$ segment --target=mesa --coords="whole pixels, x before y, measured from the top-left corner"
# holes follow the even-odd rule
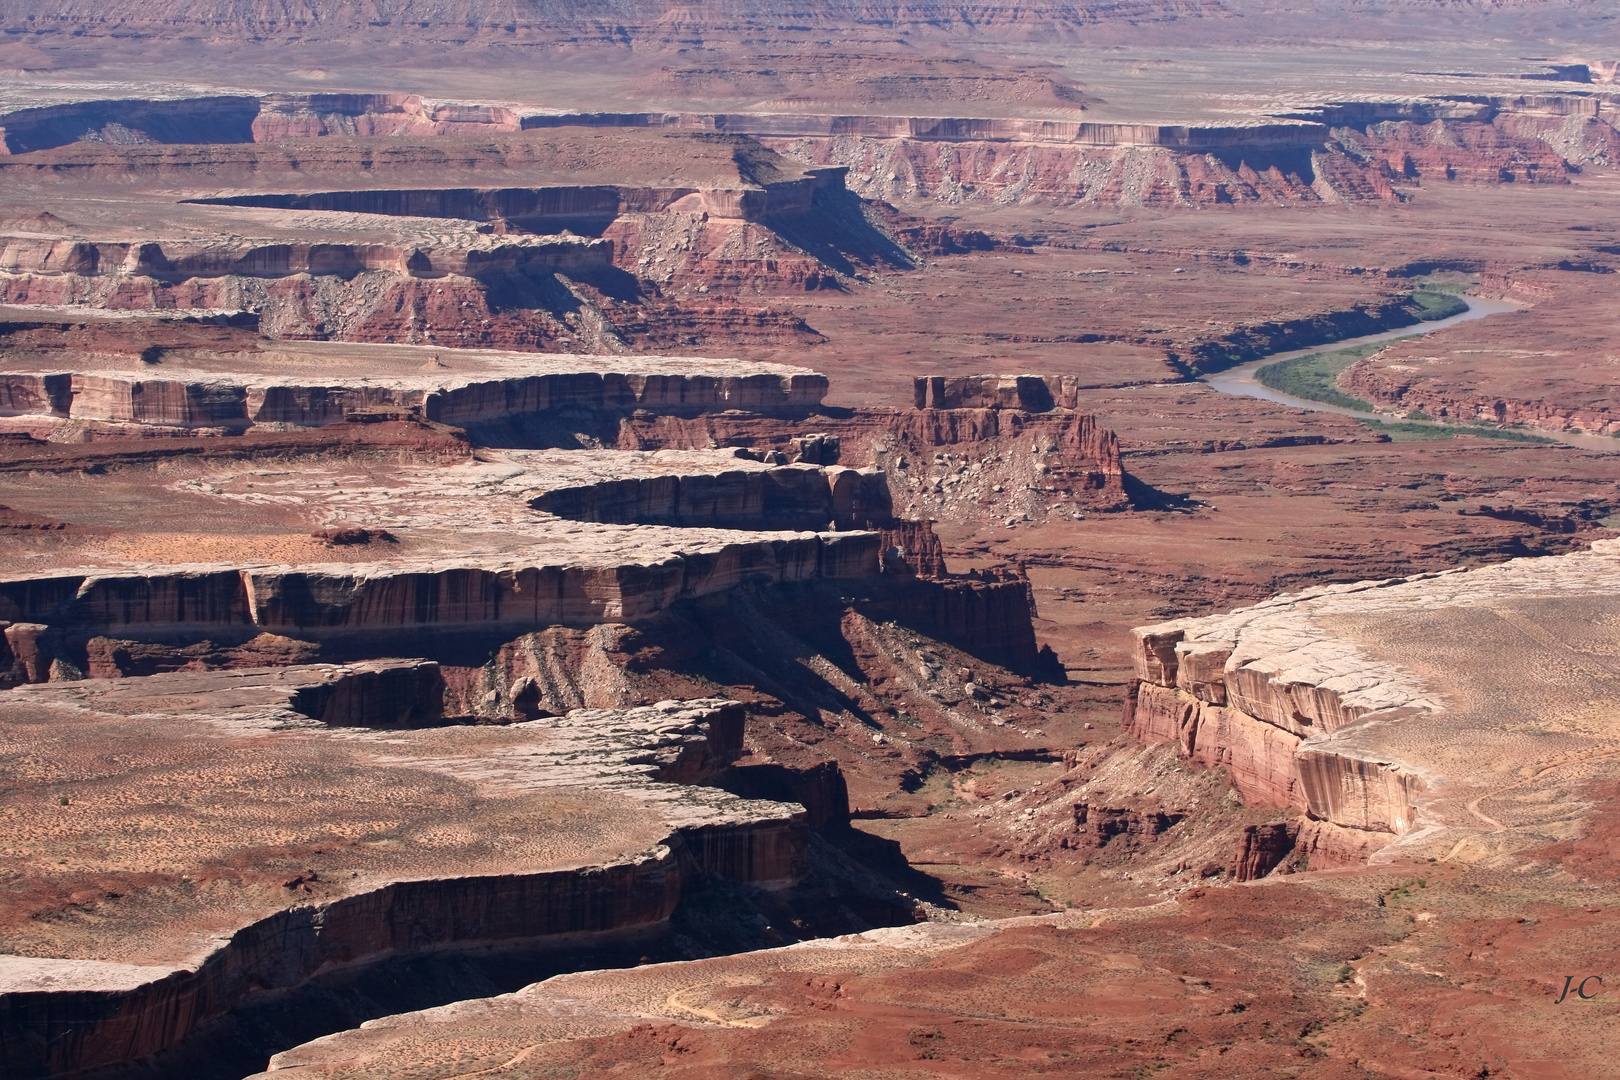
[[[510,1076],[1601,1076],[1609,1068],[1616,782],[1610,669],[1620,498],[1610,327],[1620,266],[1620,37],[1599,7],[1542,3],[1366,6],[1335,0],[975,4],[451,4],[21,3],[0,10],[0,1073],[39,1080]]]

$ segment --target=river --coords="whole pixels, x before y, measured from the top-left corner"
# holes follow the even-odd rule
[[[1258,398],[1306,410],[1333,413],[1367,420],[1400,421],[1396,416],[1361,411],[1292,396],[1262,385],[1254,376],[1260,367],[1317,353],[1333,351],[1363,344],[1391,340],[1433,332],[1459,323],[1517,310],[1523,306],[1509,301],[1463,295],[1469,309],[1455,316],[1371,335],[1346,339],[1326,345],[1274,354],[1204,377],[1203,381],[1220,392]],[[1578,432],[1562,432],[1538,429],[1524,429],[1526,433],[1539,435],[1585,449],[1612,453],[1620,451],[1620,439]],[[1439,427],[1467,426],[1435,421],[1403,421]]]

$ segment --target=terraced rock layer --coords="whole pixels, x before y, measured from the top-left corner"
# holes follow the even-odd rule
[[[0,371],[0,415],[72,421],[101,421],[153,427],[239,431],[258,425],[324,426],[360,414],[391,411],[457,427],[498,423],[566,409],[626,415],[640,408],[678,416],[738,408],[761,413],[800,413],[817,406],[826,392],[826,378],[808,369],[730,361],[709,362],[661,357],[560,357],[491,353],[404,353],[352,348],[333,355],[324,378],[270,373],[276,365],[269,355],[259,374],[223,366],[209,371],[131,362],[129,370],[49,371]],[[300,366],[317,366],[322,354],[305,352]],[[333,367],[350,367],[347,378]]]
[[[374,721],[367,711],[311,710],[309,693],[400,670],[402,665],[374,664],[363,669],[326,667],[169,675],[18,690],[8,702],[6,754],[46,753],[57,767],[49,777],[22,774],[7,798],[14,821],[5,933],[8,955],[0,958],[0,1060],[8,1077],[67,1076],[156,1054],[242,1003],[294,990],[312,976],[390,956],[644,930],[666,919],[692,881],[715,874],[768,888],[791,884],[804,874],[807,839],[801,806],[744,800],[702,784],[736,758],[742,747],[743,709],[724,701],[667,702],[641,709],[579,711],[562,718],[498,728],[339,729],[306,716],[321,711],[337,724]],[[174,784],[209,777],[204,806],[189,811],[174,804]],[[139,775],[108,766],[133,751],[146,763]],[[230,781],[226,774],[252,774],[251,786]]]
[[[578,128],[726,133],[756,137],[791,158],[817,166],[801,176],[733,186],[413,190],[259,193],[206,199],[216,204],[355,211],[537,224],[677,206],[745,220],[806,213],[817,190],[843,184],[845,170],[860,195],[892,201],[1011,201],[1048,204],[1209,205],[1238,202],[1400,201],[1403,190],[1434,182],[1566,184],[1571,173],[1620,161],[1615,94],[1583,90],[1539,95],[1438,96],[1422,100],[1333,102],[1302,112],[1228,126],[1101,122],[1081,119],[934,117],[796,112],[690,113],[684,112],[554,113],[520,107],[428,102],[408,94],[274,94],[261,98],[217,99],[253,115],[249,125],[226,120],[213,138],[196,128],[208,111],[187,101],[94,101],[28,109],[0,117],[1,140],[16,153],[63,145],[110,125],[145,142],[265,143],[289,138],[472,135]]]
[[[1122,129],[1117,136],[1057,138],[1038,132],[975,132],[970,124],[942,147],[935,135],[848,129],[789,136],[760,132],[766,144],[797,161],[848,168],[848,185],[864,197],[898,203],[1075,205],[1173,207],[1257,203],[1289,205],[1402,200],[1416,188],[1439,183],[1498,183],[1565,184],[1583,168],[1611,168],[1620,161],[1616,102],[1601,94],[1453,101],[1441,99],[1421,103],[1331,105],[1301,116],[1330,122],[1167,133]]]
[[[0,186],[17,212],[0,244],[0,298],[10,303],[128,310],[207,309],[252,312],[274,337],[582,351],[662,351],[704,340],[816,341],[815,333],[789,313],[740,304],[736,294],[799,292],[835,286],[871,261],[907,265],[906,255],[866,221],[859,201],[844,189],[841,169],[807,168],[781,158],[745,136],[700,132],[568,128],[445,137],[326,137],[271,144],[227,143],[185,147],[139,140],[103,139],[0,157]]]
[[[1490,863],[1559,838],[1580,821],[1584,806],[1553,794],[1608,775],[1612,748],[1620,737],[1603,704],[1620,675],[1605,658],[1620,593],[1620,553],[1611,541],[1597,541],[1589,553],[1519,560],[1487,568],[1308,590],[1225,615],[1146,626],[1135,630],[1136,681],[1127,706],[1126,727],[1146,742],[1177,742],[1183,755],[1204,766],[1225,768],[1246,800],[1302,811],[1312,820],[1308,843],[1342,859],[1395,843],[1403,855],[1436,855]],[[1521,763],[1509,778],[1498,764]]]

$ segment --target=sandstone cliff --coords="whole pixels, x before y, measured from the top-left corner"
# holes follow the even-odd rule
[[[366,848],[321,841],[327,825],[288,806],[227,827],[230,842],[255,851],[271,877],[289,849],[308,862],[284,886],[263,888],[252,871],[231,875],[209,857],[221,830],[193,817],[186,829],[195,872],[210,882],[210,897],[169,898],[146,866],[123,866],[130,842],[105,833],[93,773],[67,779],[87,813],[49,828],[82,849],[109,844],[100,878],[114,893],[100,902],[100,924],[90,940],[73,931],[19,945],[26,952],[0,960],[0,1049],[10,1077],[64,1077],[155,1055],[244,1002],[293,991],[317,975],[398,955],[630,932],[666,921],[685,891],[709,874],[772,888],[793,883],[806,871],[805,811],[797,805],[742,799],[702,783],[718,776],[742,750],[743,709],[724,701],[665,702],[646,709],[576,712],[567,717],[454,739],[428,732],[336,738],[298,715],[297,698],[309,687],[339,687],[359,671],[293,670],[162,676],[25,692],[16,707],[55,719],[48,739],[70,739],[99,731],[116,746],[131,710],[141,716],[155,786],[122,777],[122,803],[159,814],[166,768],[240,768],[242,755],[267,754],[304,772],[304,808],[315,811],[340,792],[358,821],[378,796],[396,803],[387,813],[411,823],[420,812],[366,783],[345,782],[345,769],[413,772],[418,791],[459,792],[458,841],[429,835],[444,824],[424,821],[415,859],[380,865]],[[535,809],[534,838],[504,840],[498,869],[479,852],[476,836]],[[588,833],[597,823],[576,804],[581,796],[618,808],[629,834]],[[73,884],[25,856],[36,895]],[[544,854],[544,834],[571,828],[586,832]],[[201,943],[184,929],[189,908],[192,921],[213,931]]]
[[[1616,604],[1620,579],[1610,541],[1599,541],[1589,553],[1542,559],[1523,559],[1484,569],[1317,588],[1232,613],[1138,628],[1135,632],[1136,676],[1126,708],[1126,727],[1144,741],[1175,743],[1183,756],[1203,766],[1224,768],[1246,800],[1304,812],[1310,821],[1296,841],[1321,861],[1363,856],[1394,841],[1406,852],[1450,852],[1451,856],[1487,861],[1536,842],[1543,824],[1523,810],[1528,793],[1507,796],[1488,763],[1533,752],[1525,738],[1563,730],[1557,717],[1604,693],[1612,675],[1589,668],[1573,675],[1531,674],[1542,650],[1600,648],[1588,619]],[[1570,735],[1589,747],[1604,746],[1616,735],[1603,726]],[[1481,804],[1500,806],[1501,813],[1484,813]]]
[[[194,428],[241,429],[264,424],[321,427],[367,411],[391,410],[458,427],[499,424],[557,410],[576,409],[616,416],[644,409],[675,416],[738,409],[766,414],[803,412],[817,405],[826,392],[826,378],[807,369],[778,365],[649,357],[535,356],[489,353],[446,357],[424,352],[425,365],[445,373],[341,377],[324,383],[289,376],[131,364],[137,371],[0,372],[0,414]],[[400,354],[372,353],[385,365]],[[345,357],[352,363],[369,355],[360,349]],[[447,370],[462,359],[465,374]]]

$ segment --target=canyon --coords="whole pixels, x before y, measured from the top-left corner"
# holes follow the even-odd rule
[[[1108,506],[1125,503],[1117,446],[1049,396],[1021,408],[894,409],[815,417],[828,382],[809,370],[731,361],[435,352],[415,346],[348,346],[302,353],[327,382],[256,384],[250,351],[227,371],[7,373],[7,399],[24,449],[7,499],[71,516],[7,551],[3,606],[8,768],[37,784],[7,790],[7,813],[25,847],[10,850],[3,1053],[8,1075],[50,1077],[126,1068],[228,1069],[301,1030],[315,1034],[401,1005],[387,974],[401,963],[523,971],[566,957],[707,949],[676,932],[677,914],[716,890],[742,888],[795,935],[913,919],[921,902],[814,835],[851,839],[849,785],[835,761],[752,763],[744,734],[762,686],[794,725],[883,729],[850,677],[806,641],[820,617],[847,651],[851,636],[914,654],[960,648],[985,659],[983,682],[1018,681],[1050,664],[1034,640],[1028,579],[1017,572],[948,574],[927,520],[895,518],[886,470],[833,464],[843,456],[1059,438],[1045,452],[1095,483],[1072,494]],[[691,425],[719,415],[742,431],[840,421],[845,432],[797,435],[795,462],[768,445],[690,450],[544,444],[548,433],[642,425]],[[979,705],[976,685],[963,708],[894,716],[910,752],[1016,744],[1030,733]],[[176,835],[175,784],[208,804],[189,839]],[[334,1013],[318,1003],[356,981],[370,990]],[[268,1036],[251,1031],[266,1009],[297,1017]],[[692,631],[729,607],[706,654]],[[262,354],[271,367],[297,367],[297,345]],[[108,472],[79,455],[105,447],[122,459]],[[451,378],[409,376],[423,356]],[[721,644],[741,619],[754,644]],[[498,447],[514,430],[541,448]],[[358,428],[346,453],[327,431]],[[700,663],[647,659],[677,649]],[[110,484],[69,493],[94,474]],[[985,418],[1007,412],[1010,434]]]
[[[1614,932],[1613,634],[1620,482],[1610,331],[1620,264],[1620,38],[1592,5],[1218,0],[999,4],[462,4],[22,3],[0,10],[0,984],[0,1073],[43,1080],[506,1075],[1584,1077],[1610,1070]],[[1222,392],[1233,370],[1298,353],[1356,416]]]

